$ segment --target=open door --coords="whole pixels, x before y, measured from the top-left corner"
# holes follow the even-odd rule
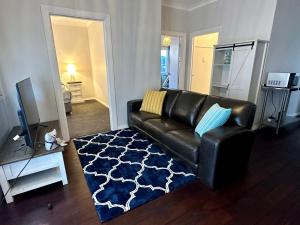
[[[213,61],[213,51],[214,45],[218,44],[218,39],[219,33],[217,32],[203,35],[195,36],[192,43],[192,61],[191,70],[190,89],[191,91],[200,93],[205,94],[209,94],[210,91],[211,77]]]

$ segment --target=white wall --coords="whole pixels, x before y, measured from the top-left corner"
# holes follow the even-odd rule
[[[3,91],[1,79],[0,80],[0,127],[1,125],[0,132],[0,149],[12,127],[11,126],[8,120],[7,109],[6,99],[3,93]],[[0,190],[0,194],[1,196],[1,192]]]
[[[242,41],[256,39],[260,39],[269,40],[270,38],[276,4],[277,0],[263,0],[265,1],[257,0],[219,0],[190,12],[189,11],[188,18],[189,33],[214,27],[221,27],[221,30],[219,38],[219,43],[225,43],[237,41]]]
[[[112,19],[112,31],[114,63],[114,67],[117,78],[116,87],[116,92],[118,115],[118,123],[121,125],[127,122],[127,118],[126,110],[127,104],[127,100],[131,99],[142,98],[146,89],[160,87],[160,63],[161,17],[161,0],[115,0],[113,1],[109,0],[109,6]]]
[[[216,27],[221,26],[222,21],[221,20],[222,14],[224,14],[229,13],[220,7],[222,7],[222,0],[219,0],[212,3],[196,9],[188,13],[188,26],[187,30],[190,32],[193,32],[212,28]],[[227,0],[228,4],[232,0]],[[237,6],[233,6],[230,3],[231,7],[235,7]],[[235,25],[237,25],[236,22]]]
[[[82,81],[82,94],[85,99],[93,98],[95,94],[93,82],[93,73],[91,60],[90,53],[90,48],[89,41],[88,30],[86,26],[79,26],[75,24],[63,25],[55,23],[52,23],[52,27],[54,39],[59,70],[61,80],[65,85],[71,78],[67,71],[67,64],[74,64],[76,69],[75,80],[78,81]]]
[[[1,147],[4,143],[12,127],[11,126],[9,123],[7,115],[7,108],[5,96],[3,94],[3,90],[2,86],[1,77],[0,78],[0,126],[1,124],[0,133],[0,149],[1,151]],[[0,188],[0,197],[2,200],[3,194],[1,187]]]
[[[265,40],[270,39],[274,16],[277,0],[263,0],[265,1],[257,0],[219,0],[217,1],[189,12],[188,17],[188,29],[190,33],[215,28],[219,28],[219,37],[218,44],[260,39]],[[188,52],[188,62],[190,65],[191,59],[191,53]],[[188,68],[187,73],[188,75]]]
[[[266,72],[300,72],[300,31],[299,27],[300,15],[300,0],[278,0],[270,42],[269,51],[266,63]],[[294,92],[291,97],[289,106],[287,114],[291,115],[300,115],[300,92]],[[277,102],[279,100],[276,98]]]
[[[90,49],[90,55],[92,68],[92,72],[94,91],[94,97],[100,102],[106,106],[109,106],[108,97],[107,77],[106,62],[105,55],[104,36],[103,23],[98,21],[92,21],[88,26],[89,45]]]
[[[191,11],[187,11],[175,9],[167,7],[162,7],[162,30],[185,32],[189,34],[189,35],[194,32],[208,30],[214,28],[220,28],[219,43],[226,43],[259,39],[269,40],[270,39],[272,27],[277,0],[219,0]],[[191,52],[187,51],[187,65],[191,63]],[[187,49],[191,50],[190,46],[191,44],[188,38],[187,45]],[[189,69],[188,66],[186,68],[186,74],[188,74]],[[188,82],[186,82],[186,87],[187,89]]]
[[[187,21],[188,17],[187,18],[188,12],[184,10],[182,10],[176,9],[164,6],[162,6],[162,15],[161,22],[162,30],[165,31],[182,32],[186,33],[188,30],[188,25]]]
[[[159,70],[160,37],[161,29],[161,0],[70,0],[29,0],[25,1],[13,0],[1,0],[0,7],[0,73],[3,78],[3,83],[8,101],[9,120],[14,124],[18,124],[16,112],[18,107],[15,88],[15,83],[29,76],[31,76],[38,107],[42,121],[57,120],[58,116],[52,80],[50,74],[50,66],[41,13],[41,4],[56,6],[102,13],[107,13],[111,15],[112,38],[116,94],[117,110],[118,114],[117,118],[117,122],[119,126],[127,124],[126,105],[128,100],[142,97],[146,89],[151,88],[158,88],[160,83]]]
[[[0,147],[4,142],[8,134],[11,129],[8,122],[6,108],[5,98],[0,96],[0,122],[1,126],[0,133]]]

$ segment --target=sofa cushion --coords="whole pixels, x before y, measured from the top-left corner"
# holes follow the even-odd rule
[[[140,111],[152,113],[160,115],[162,115],[162,111],[164,100],[166,93],[166,91],[160,91],[148,90],[145,94],[145,96],[144,96],[140,110]]]
[[[143,123],[147,120],[151,119],[160,118],[160,116],[156,114],[145,112],[140,111],[138,112],[134,112],[130,113],[129,118],[133,124],[139,126],[139,127],[143,127]]]
[[[220,107],[218,103],[216,103],[207,111],[198,124],[195,129],[196,134],[197,132],[202,138],[202,135],[210,130],[211,130],[224,125],[228,120],[231,114],[232,110],[231,108],[226,108]]]
[[[165,97],[163,106],[162,115],[168,117],[172,116],[171,115],[171,112],[177,98],[181,92],[181,90],[177,90],[167,89],[162,88],[161,91],[165,91],[167,92]]]
[[[197,125],[199,122],[212,105],[216,104],[217,103],[222,107],[227,108],[231,108],[232,112],[230,117],[226,124],[227,125],[237,125],[241,127],[247,128],[251,128],[252,123],[254,118],[255,110],[256,107],[253,103],[245,101],[226,98],[215,96],[207,96],[207,97],[202,107],[196,120]]]
[[[177,98],[171,113],[171,118],[185,123],[193,127],[195,127],[195,121],[199,111],[206,98],[206,95],[204,95],[187,91],[184,91],[179,94],[178,98]]]
[[[175,154],[180,156],[191,162],[196,163],[194,164],[198,163],[198,153],[200,146],[201,141],[201,137],[196,133],[195,134],[194,129],[186,129],[182,130],[176,130],[168,132],[165,138],[165,140],[169,148],[173,150]]]
[[[190,127],[183,123],[167,118],[160,118],[156,119],[151,119],[144,122],[144,127],[145,131],[155,138],[162,142],[164,137],[168,131],[184,129],[190,129]]]

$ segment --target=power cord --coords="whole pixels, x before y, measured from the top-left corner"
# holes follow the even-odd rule
[[[274,93],[272,89],[271,102],[271,103],[274,109],[273,114],[272,112],[271,117],[275,119],[275,115],[277,111],[277,109],[274,103]]]
[[[0,205],[1,207],[3,203],[5,199],[5,198],[11,189],[15,186],[17,182],[19,177],[24,170],[27,166],[31,160],[34,156],[34,153],[29,159],[22,169],[17,176],[14,181],[10,186],[9,188],[3,196],[0,203]]]
[[[3,203],[5,199],[5,198],[11,189],[16,185],[21,174],[27,166],[34,156],[35,154],[35,150],[34,150],[32,155],[28,160],[24,166],[18,174],[17,176],[9,187],[8,189],[3,196],[0,203],[0,205],[1,207]],[[37,142],[37,138],[39,130],[40,125],[39,127],[38,125],[37,130],[37,131],[34,142],[34,146],[36,146]],[[28,147],[29,146],[26,146],[26,150],[24,151],[27,151]]]

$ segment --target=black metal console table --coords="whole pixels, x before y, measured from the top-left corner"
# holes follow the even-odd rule
[[[286,116],[286,112],[288,107],[288,105],[290,98],[291,92],[298,91],[300,90],[300,87],[292,87],[288,88],[276,87],[269,87],[262,85],[262,90],[264,91],[264,95],[262,111],[260,119],[260,127],[261,129],[263,125],[266,126],[276,128],[276,134],[280,133],[279,132],[280,127],[282,127],[289,124],[300,121],[300,118],[296,117]],[[279,117],[277,121],[273,121],[271,122],[264,120],[265,116],[265,110],[268,98],[270,91],[275,91],[284,93],[283,94],[281,100]]]

